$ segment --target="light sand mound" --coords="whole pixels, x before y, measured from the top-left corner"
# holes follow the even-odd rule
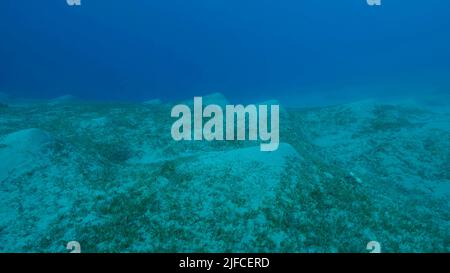
[[[53,105],[68,104],[74,103],[78,101],[78,100],[75,96],[71,95],[65,95],[58,97],[51,100],[50,99],[49,105]]]
[[[290,145],[285,143],[281,143],[278,150],[270,153],[260,151],[259,146],[244,148],[221,152],[211,152],[201,156],[193,160],[186,160],[177,167],[177,172],[178,176],[192,178],[188,187],[192,188],[193,192],[199,193],[203,197],[216,195],[224,200],[237,199],[242,199],[244,203],[240,209],[255,209],[262,205],[264,200],[274,198],[275,190],[278,186],[285,169],[288,160],[292,158],[300,158],[295,149]],[[210,202],[215,202],[211,198]],[[205,201],[209,198],[204,198]]]
[[[12,133],[4,137],[0,142],[0,181],[6,179],[11,172],[21,173],[34,166],[33,162],[39,162],[41,154],[43,153],[46,145],[52,142],[53,138],[46,132],[39,129],[31,128]]]

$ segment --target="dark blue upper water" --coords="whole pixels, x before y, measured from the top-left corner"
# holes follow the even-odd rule
[[[0,90],[19,97],[46,98],[67,94],[72,94],[86,99],[135,100],[158,98],[165,100],[183,99],[212,92],[220,92],[235,100],[250,101],[269,98],[294,99],[311,91],[318,92],[323,89],[342,90],[344,86],[397,84],[401,85],[442,87],[450,76],[450,0],[382,0],[382,7],[369,7],[365,0],[345,0],[341,1],[323,0],[272,1],[266,0],[166,0],[162,1],[114,0],[83,0],[80,7],[69,7],[64,0],[43,1],[1,0],[0,8]],[[418,89],[409,92],[422,92]]]

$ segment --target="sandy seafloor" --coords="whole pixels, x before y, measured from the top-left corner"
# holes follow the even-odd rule
[[[321,107],[283,108],[280,119],[280,148],[275,152],[261,153],[257,142],[174,142],[169,133],[174,120],[170,116],[171,104],[155,100],[145,103],[113,103],[85,102],[69,97],[46,101],[10,100],[5,95],[0,106],[0,252],[67,252],[66,243],[73,240],[79,241],[83,252],[368,252],[365,247],[369,241],[380,241],[382,252],[450,252],[450,111],[448,104],[438,99],[432,102],[399,101],[388,103],[375,100],[365,100]],[[210,102],[226,103],[226,98],[218,93],[208,98]]]

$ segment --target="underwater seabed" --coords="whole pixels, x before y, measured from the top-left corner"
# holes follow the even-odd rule
[[[434,110],[434,106],[400,102],[388,104],[372,100],[314,108],[282,108],[280,114],[280,146],[276,152],[260,152],[258,143],[241,141],[229,142],[177,142],[172,140],[170,130],[173,120],[170,116],[171,105],[154,99],[145,103],[87,103],[68,95],[49,101],[15,101],[2,94],[0,108],[0,252],[67,252],[66,246],[69,241],[79,241],[82,252],[368,252],[365,247],[369,241],[379,241],[382,252],[450,252],[450,111]],[[228,101],[221,94],[205,97],[208,103]]]

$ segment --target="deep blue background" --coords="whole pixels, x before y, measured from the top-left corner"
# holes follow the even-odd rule
[[[364,0],[305,0],[289,1],[271,0],[170,0],[152,1],[126,0],[82,0],[82,7],[69,7],[64,0],[43,1],[1,0],[0,8],[0,90],[21,97],[46,98],[69,93],[87,99],[141,100],[159,97],[165,100],[182,99],[213,92],[222,92],[234,100],[244,101],[271,98],[294,98],[312,87],[320,93],[320,86],[340,86],[394,82],[409,84],[419,81],[439,84],[449,78],[450,56],[450,0],[383,0],[382,7],[369,7]]]

